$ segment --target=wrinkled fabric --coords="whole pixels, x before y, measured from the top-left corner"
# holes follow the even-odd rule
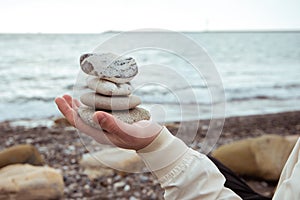
[[[171,199],[178,199],[182,200],[189,199],[213,200],[218,199],[238,200],[243,199],[230,189],[225,186],[225,178],[212,161],[207,156],[187,147],[187,145],[179,139],[174,136],[164,127],[156,139],[146,147],[137,152],[148,168],[157,178],[165,192],[164,197],[166,200]],[[292,200],[300,199],[300,165],[299,158],[300,140],[298,140],[282,172],[277,189],[273,198],[275,200],[287,199]]]

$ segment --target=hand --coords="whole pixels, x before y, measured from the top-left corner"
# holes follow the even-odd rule
[[[90,136],[98,142],[102,144],[112,144],[117,146],[121,148],[137,150],[141,149],[145,147],[151,143],[158,135],[162,128],[163,127],[158,124],[150,121],[144,120],[131,124],[124,123],[110,114],[105,112],[100,111],[94,112],[93,120],[99,124],[103,131],[94,128],[84,123],[77,113],[77,109],[80,105],[80,102],[68,95],[64,95],[63,97],[57,97],[55,101],[60,111],[72,125],[78,129],[85,134]]]

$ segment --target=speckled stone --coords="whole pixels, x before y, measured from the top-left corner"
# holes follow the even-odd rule
[[[122,111],[113,111],[111,114],[122,121],[126,123],[132,124],[132,123],[143,120],[149,120],[150,118],[150,113],[146,110],[142,108],[137,107],[135,108],[130,110]],[[82,120],[89,125],[93,127],[101,130],[100,125],[94,122],[92,117],[95,112],[95,110],[89,107],[83,106],[82,106],[78,108],[78,113]]]
[[[135,60],[132,58],[123,58],[111,53],[95,54],[97,53],[89,53],[87,54],[83,54],[80,58],[80,65],[83,71],[88,74],[91,75],[117,83],[125,83],[130,81],[138,72],[138,67]]]
[[[93,92],[83,94],[80,98],[80,101],[84,104],[90,107],[98,109],[109,110],[126,110],[134,108],[140,104],[141,104],[141,101],[139,97],[134,95],[124,96],[116,96],[112,97],[100,95]]]
[[[91,89],[95,91],[97,93],[109,96],[125,96],[130,95],[133,89],[132,87],[129,83],[117,84],[119,83],[114,83],[110,81],[104,80],[97,78],[87,79],[87,86]]]

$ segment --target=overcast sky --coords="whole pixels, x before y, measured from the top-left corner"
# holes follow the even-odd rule
[[[110,30],[131,30],[143,28],[159,28],[182,31],[223,30],[250,30],[291,29],[296,29],[300,30],[300,0],[191,0],[90,0],[0,0],[0,33],[26,33],[30,32],[53,33],[97,33]]]

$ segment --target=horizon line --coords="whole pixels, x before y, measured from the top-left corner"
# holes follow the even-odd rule
[[[219,29],[213,30],[169,30],[174,32],[189,33],[240,33],[263,32],[268,32],[272,33],[272,32],[276,33],[281,32],[300,32],[300,28],[296,28],[298,29],[240,29],[234,30],[236,29],[218,30]],[[147,32],[147,29],[143,29],[146,31],[134,31],[114,30],[110,30],[99,32],[0,32],[0,34],[99,34],[112,33],[133,32]],[[148,32],[161,32],[168,31],[168,29],[163,29],[160,31],[151,31],[151,29],[149,29],[150,31]]]

